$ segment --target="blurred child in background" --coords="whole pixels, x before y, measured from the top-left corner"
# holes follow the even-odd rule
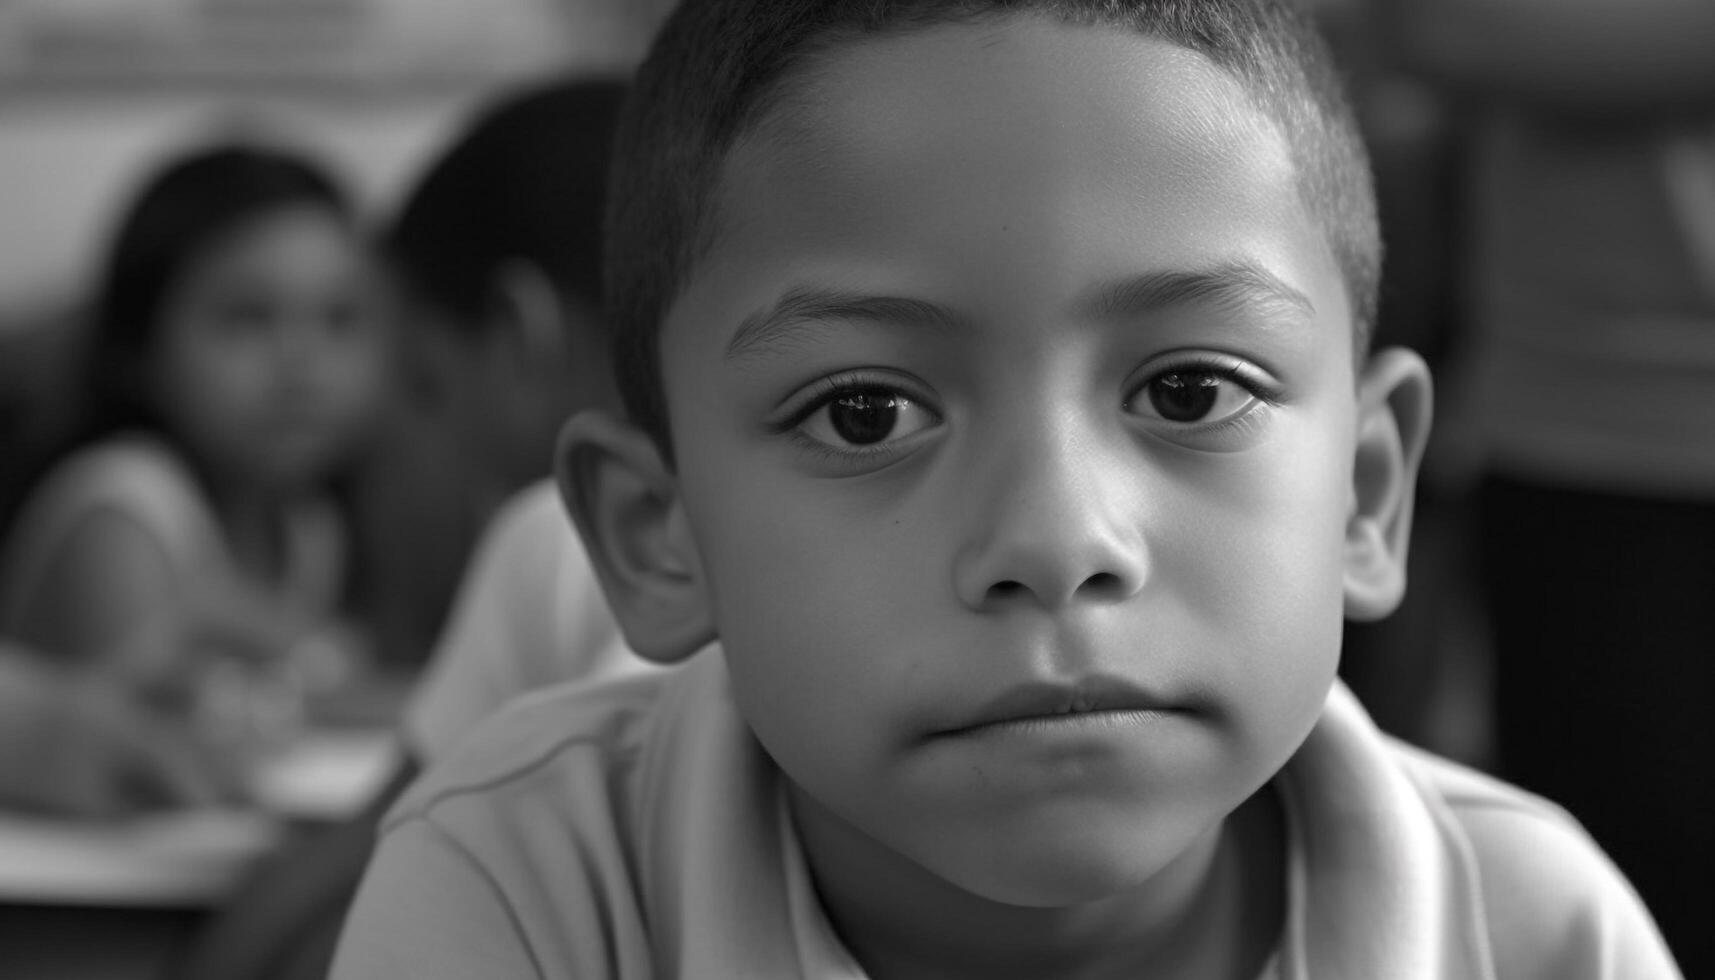
[[[80,395],[82,420],[68,449],[35,485],[13,526],[0,563],[0,631],[155,703],[186,712],[226,746],[255,747],[291,725],[302,685],[333,678],[351,647],[335,623],[345,546],[341,522],[323,496],[325,480],[369,420],[385,379],[383,328],[376,314],[370,263],[346,199],[326,174],[292,154],[230,145],[197,152],[171,163],[151,178],[121,221],[94,307]]]
[[[410,762],[392,783],[397,791],[421,764],[439,758],[474,725],[514,696],[561,681],[604,677],[648,666],[626,648],[548,473],[557,430],[570,414],[587,406],[616,407],[601,310],[599,257],[609,149],[625,89],[620,81],[590,78],[552,82],[503,97],[481,112],[411,191],[383,242],[402,292],[400,344],[409,362],[415,431],[439,437],[449,470],[428,474],[384,452],[372,461],[358,500],[372,533],[370,571],[387,594],[382,621],[422,632],[429,601],[442,571],[422,559],[447,547],[444,537],[477,518],[487,522],[458,584],[448,623],[405,710],[402,735]],[[178,974],[188,980],[292,980],[325,976],[340,922],[373,845],[375,824],[393,798],[389,790],[361,817],[289,846],[264,864],[215,920]],[[424,526],[425,515],[455,502],[469,508],[445,529]],[[446,478],[457,474],[462,495],[446,494]],[[394,451],[424,452],[424,445],[394,444]]]
[[[420,664],[436,643],[478,534],[508,498],[533,481],[546,479],[556,429],[577,408],[613,401],[599,316],[599,240],[608,140],[624,88],[617,80],[585,79],[555,82],[508,95],[484,109],[407,194],[382,244],[400,294],[400,342],[407,388],[382,445],[365,466],[355,496],[362,531],[360,595],[387,659]],[[557,515],[553,536],[565,537]]]
[[[486,479],[490,502],[508,498],[484,531],[427,674],[405,717],[407,745],[422,758],[436,755],[481,718],[515,695],[558,681],[642,665],[626,651],[548,473],[557,429],[582,407],[617,407],[601,313],[600,248],[609,148],[625,88],[618,80],[586,79],[554,84],[511,97],[492,107],[432,169],[402,210],[385,244],[406,287],[421,376],[428,379],[447,425],[465,448],[470,470]]]

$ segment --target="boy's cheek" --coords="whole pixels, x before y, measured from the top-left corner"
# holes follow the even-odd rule
[[[1275,442],[1247,459],[1223,461],[1223,478],[1200,481],[1201,490],[1181,497],[1177,513],[1153,539],[1154,571],[1194,620],[1225,639],[1222,645],[1232,652],[1225,665],[1208,665],[1238,690],[1251,690],[1257,682],[1301,688],[1303,697],[1321,697],[1337,660],[1344,604],[1345,502],[1349,493],[1349,463],[1341,456],[1337,425],[1315,426]]]

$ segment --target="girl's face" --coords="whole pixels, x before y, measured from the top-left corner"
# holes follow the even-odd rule
[[[324,208],[301,204],[256,216],[213,243],[192,260],[165,296],[148,369],[153,401],[192,454],[219,479],[287,489],[321,477],[378,408],[385,384],[386,348],[369,259],[344,220]]]

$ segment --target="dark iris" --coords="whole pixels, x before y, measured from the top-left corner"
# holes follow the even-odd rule
[[[850,392],[839,396],[828,404],[829,420],[835,432],[843,439],[853,444],[866,445],[882,441],[893,431],[898,417],[900,401],[896,395],[882,391]]]
[[[1214,407],[1218,398],[1221,379],[1213,374],[1202,372],[1176,372],[1160,376],[1149,383],[1148,391],[1151,404],[1164,419],[1177,422],[1194,422],[1206,417]]]

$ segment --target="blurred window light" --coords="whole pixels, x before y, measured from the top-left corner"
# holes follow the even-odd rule
[[[168,86],[249,83],[270,87],[295,84],[344,87],[447,84],[461,86],[538,73],[565,65],[622,67],[636,60],[668,3],[656,0],[183,0],[12,0],[0,3],[0,82],[31,85],[158,84]]]

